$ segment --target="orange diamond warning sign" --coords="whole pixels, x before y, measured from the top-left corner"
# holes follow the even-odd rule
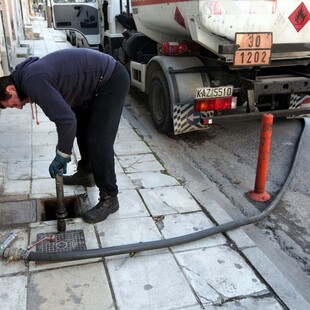
[[[292,12],[292,13],[289,17],[289,19],[295,28],[298,33],[306,24],[310,19],[310,14],[307,8],[303,2]]]

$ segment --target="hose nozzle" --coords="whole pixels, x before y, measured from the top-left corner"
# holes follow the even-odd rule
[[[7,263],[14,261],[18,261],[24,259],[26,252],[26,251],[20,248],[6,248],[3,253],[3,258],[5,258],[7,259]]]

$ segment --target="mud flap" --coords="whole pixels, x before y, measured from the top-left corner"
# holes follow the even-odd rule
[[[299,94],[295,93],[296,94],[292,94],[291,97],[289,109],[298,109],[298,108],[310,106],[310,95]],[[287,119],[297,118],[310,117],[310,114],[302,114],[304,115],[292,116],[288,116]]]
[[[179,134],[194,131],[206,129],[210,128],[210,125],[203,125],[200,123],[201,117],[200,118],[200,113],[195,111],[194,109],[194,105],[192,104],[185,104],[181,105],[175,104],[173,108],[173,116],[174,130],[174,134]]]

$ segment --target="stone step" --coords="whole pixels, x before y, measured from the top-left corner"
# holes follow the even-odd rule
[[[20,47],[16,48],[16,57],[26,57],[28,56],[28,52],[29,48],[27,47]]]

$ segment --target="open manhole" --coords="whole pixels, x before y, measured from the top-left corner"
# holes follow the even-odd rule
[[[52,253],[59,252],[65,252],[85,250],[87,249],[85,241],[85,238],[83,230],[70,230],[63,232],[45,233],[41,233],[37,234],[37,242],[47,237],[54,235],[55,237],[55,241],[51,241],[45,240],[41,242],[36,245],[36,252]]]
[[[80,196],[72,196],[68,197],[65,197],[63,202],[65,207],[67,211],[67,215],[66,218],[73,218],[80,217],[83,212],[85,208],[85,196],[84,198]],[[40,221],[44,221],[57,220],[56,211],[57,211],[58,203],[57,198],[49,198],[47,199],[41,199],[39,209],[40,207]]]
[[[31,223],[41,221],[57,220],[56,213],[58,203],[56,198],[37,199],[17,201],[0,202],[0,226],[4,226],[17,225]],[[66,209],[68,214],[66,218],[73,218],[80,217],[89,207],[89,203],[88,198],[86,194],[74,196],[69,196],[64,198],[64,205]]]

